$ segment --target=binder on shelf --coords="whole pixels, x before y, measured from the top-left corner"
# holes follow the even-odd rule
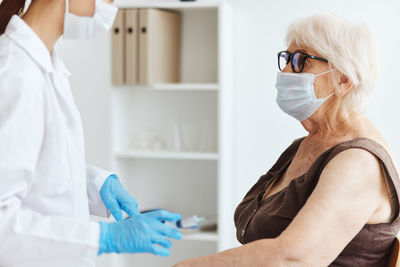
[[[130,85],[139,83],[139,9],[130,9],[125,11],[125,25],[126,47],[126,59],[125,70],[126,84]]]
[[[125,83],[125,30],[124,32],[125,26],[125,10],[119,10],[115,21],[112,30],[112,83],[116,85],[121,85]]]
[[[181,38],[181,17],[179,13],[169,11],[154,9],[141,9],[139,12],[139,24],[140,28],[139,45],[140,50],[139,55],[139,84],[178,83],[180,74],[180,60]]]

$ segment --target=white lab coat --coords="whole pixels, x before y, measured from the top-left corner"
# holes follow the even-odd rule
[[[62,267],[94,266],[98,250],[100,229],[99,224],[89,220],[89,213],[107,217],[109,213],[101,199],[99,191],[104,181],[111,173],[85,164],[83,135],[80,115],[74,103],[68,80],[69,74],[55,52],[51,55],[44,44],[39,38],[19,16],[13,16],[5,32],[0,38],[0,266],[5,267],[19,266]]]

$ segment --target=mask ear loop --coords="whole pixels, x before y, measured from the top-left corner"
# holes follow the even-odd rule
[[[65,13],[68,14],[69,12],[69,0],[65,0],[66,5],[66,9]]]
[[[332,72],[336,70],[336,68],[332,69],[331,69],[322,73],[314,75],[317,76],[315,77],[321,76],[328,73]]]
[[[316,74],[315,77],[321,76],[328,73],[332,72],[336,70],[336,68],[334,68],[319,74]],[[329,98],[335,94],[335,91],[333,92],[327,96],[323,98],[318,98],[318,100],[326,101]]]

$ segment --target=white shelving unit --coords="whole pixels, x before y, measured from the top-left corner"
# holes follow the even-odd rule
[[[218,153],[211,153],[189,152],[180,152],[158,151],[137,151],[131,150],[133,151],[127,151],[115,152],[115,156],[120,158],[145,159],[173,159],[180,160],[178,159],[185,160],[183,159],[190,160],[218,160]]]
[[[134,86],[136,89],[146,90],[171,91],[184,91],[188,92],[205,91],[218,91],[219,87],[218,83],[173,83],[167,84],[169,83],[165,84],[144,85],[140,85]],[[123,86],[119,86],[119,90],[123,89],[130,90],[132,89],[132,86],[124,85]]]
[[[114,86],[112,97],[112,130],[113,168],[118,173],[130,192],[136,197],[141,209],[163,208],[180,213],[184,216],[197,215],[210,218],[217,218],[217,231],[185,233],[182,240],[173,242],[172,255],[166,259],[149,255],[120,255],[114,258],[114,266],[170,266],[184,259],[208,254],[232,247],[235,239],[233,220],[234,204],[233,173],[233,82],[232,9],[224,0],[200,0],[193,2],[182,2],[175,0],[148,0],[144,1],[126,0],[116,0],[115,4],[121,8],[155,8],[172,10],[182,14],[182,37],[180,82],[175,84],[157,84],[145,86]],[[161,149],[145,149],[141,147],[149,137],[158,139]],[[178,130],[180,143],[177,150],[176,143]]]
[[[216,232],[203,232],[205,233],[200,233],[184,234],[182,239],[184,240],[201,241],[214,242],[218,242],[218,236]]]
[[[166,0],[151,0],[143,1],[145,0],[140,1],[124,0],[116,0],[115,3],[118,7],[123,8],[150,8],[171,9],[175,9],[179,10],[188,9],[214,8],[221,6],[221,0],[207,0],[189,1],[185,2]]]
[[[151,86],[149,86],[150,89],[155,90],[176,90],[181,91],[179,90],[186,91],[214,91],[219,89],[219,87],[217,83],[206,83],[202,84],[199,83],[195,84],[158,84]]]

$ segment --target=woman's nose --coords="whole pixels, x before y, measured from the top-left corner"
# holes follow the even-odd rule
[[[283,68],[282,72],[293,72],[291,66],[290,62]]]

